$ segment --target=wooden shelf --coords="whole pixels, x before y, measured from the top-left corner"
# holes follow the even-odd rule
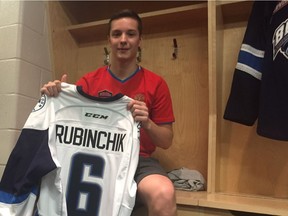
[[[253,2],[254,1],[221,1],[221,4],[218,5],[221,7],[224,24],[234,23],[243,22],[247,22],[247,21],[249,17]]]
[[[239,4],[237,5],[244,3],[244,2],[248,2],[251,0],[217,0],[217,5],[221,5],[232,4]]]
[[[203,1],[159,1],[140,1],[135,1],[62,1],[60,2],[63,9],[69,18],[71,24],[81,24],[95,21],[100,20],[108,19],[115,13],[123,9],[128,8],[134,11],[139,14],[154,11],[162,10],[170,8],[180,7],[189,5],[193,4],[197,4]]]
[[[160,30],[162,24],[163,26],[163,22],[170,22],[169,24],[173,27],[178,29],[182,27],[183,29],[192,23],[198,22],[196,19],[207,18],[207,3],[200,3],[187,6],[180,7],[150,12],[139,14],[142,19],[143,25],[149,27],[149,30],[155,31]],[[83,24],[73,25],[66,28],[77,42],[78,44],[87,43],[93,42],[101,40],[106,40],[107,34],[109,18],[104,20],[96,21],[88,23]]]
[[[176,190],[176,200],[177,204],[182,205],[186,205],[199,206],[199,200],[208,198],[207,197],[207,192],[205,191],[192,192],[188,191]]]
[[[249,195],[245,196],[246,195],[220,194],[208,194],[206,198],[199,200],[199,206],[213,208],[232,210],[250,212],[263,214],[280,215],[288,215],[288,200],[284,199],[276,199],[268,197],[254,196]]]
[[[197,206],[215,209],[221,209],[239,211],[250,212],[262,214],[281,215],[285,216],[288,215],[288,200],[284,199],[279,199],[267,197],[246,195],[236,194],[225,194],[217,193],[209,194],[205,191],[191,192],[176,190],[176,196],[177,204],[180,205],[193,206]]]

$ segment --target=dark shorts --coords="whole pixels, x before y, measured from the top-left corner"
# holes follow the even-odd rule
[[[141,157],[140,155],[138,166],[134,178],[137,184],[145,177],[152,174],[157,174],[162,175],[168,177],[167,173],[166,172],[161,166],[158,160],[154,158],[150,157]]]

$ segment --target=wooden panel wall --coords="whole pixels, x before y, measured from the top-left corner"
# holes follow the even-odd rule
[[[207,34],[207,24],[203,22],[203,27],[189,29],[182,31],[178,31],[154,35],[149,35],[144,42],[143,65],[158,73],[165,78],[169,86],[171,92],[176,120],[174,127],[174,133],[175,133],[173,145],[170,149],[166,150],[157,149],[156,155],[167,170],[178,168],[183,166],[200,171],[206,178],[207,174],[207,158],[208,136],[208,68],[207,57],[208,53]],[[178,48],[178,58],[172,61],[173,46],[173,38],[177,38]]]
[[[52,59],[54,67],[54,71],[53,78],[56,79],[60,79],[65,72],[68,76],[68,80],[70,83],[74,83],[76,79],[75,75],[78,67],[77,63],[78,57],[78,46],[73,39],[66,29],[71,23],[70,21],[64,12],[61,4],[57,1],[52,1],[47,5],[49,5],[50,27],[51,31]]]

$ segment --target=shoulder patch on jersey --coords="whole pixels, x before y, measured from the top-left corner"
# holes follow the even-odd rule
[[[273,46],[273,59],[274,61],[276,57],[279,52],[281,52],[288,60],[288,19],[287,19],[279,25],[275,31],[273,37],[273,42],[272,40]]]
[[[33,112],[39,111],[40,110],[44,107],[46,103],[47,97],[45,94],[43,94],[36,105],[32,111]]]
[[[140,101],[144,102],[145,101],[145,97],[144,93],[138,93],[140,94],[136,94],[134,97],[134,99]]]

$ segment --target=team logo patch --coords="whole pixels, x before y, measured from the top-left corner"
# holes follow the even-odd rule
[[[47,98],[46,95],[43,94],[36,105],[32,111],[33,112],[39,111],[40,110],[45,106]]]
[[[134,97],[134,99],[140,101],[144,102],[145,101],[145,97],[143,93],[142,95],[140,92],[140,94],[136,94]]]
[[[104,98],[111,97],[112,97],[113,94],[107,90],[103,90],[103,91],[98,92],[98,97]]]
[[[273,59],[274,61],[276,57],[279,52],[282,53],[288,60],[288,19],[285,20],[285,21],[281,23],[275,31],[273,37]]]

